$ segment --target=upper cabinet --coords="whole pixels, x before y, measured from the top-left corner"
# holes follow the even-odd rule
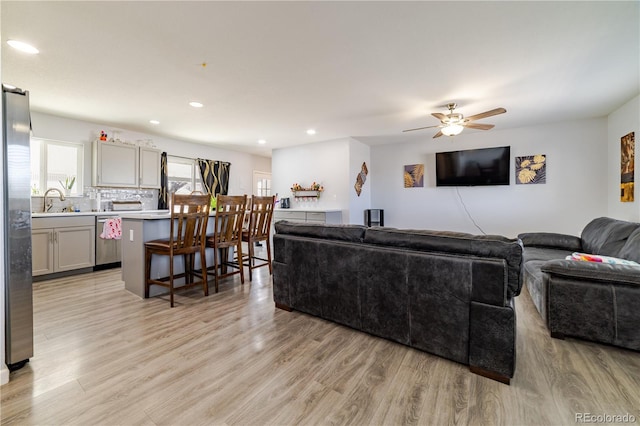
[[[153,148],[141,147],[124,143],[95,141],[93,145],[92,186],[136,188],[160,188],[160,161],[161,151]]]
[[[156,149],[145,147],[139,147],[139,186],[142,188],[161,188],[161,151]]]

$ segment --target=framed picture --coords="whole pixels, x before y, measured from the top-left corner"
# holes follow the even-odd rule
[[[516,184],[546,184],[546,174],[547,156],[540,154],[538,155],[515,157],[515,162]]]
[[[635,144],[634,131],[621,138],[621,167],[620,202],[634,202],[634,182]]]
[[[424,164],[415,164],[411,165],[404,165],[404,187],[409,188],[424,187]]]

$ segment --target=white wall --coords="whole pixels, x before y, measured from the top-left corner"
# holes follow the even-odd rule
[[[413,143],[377,146],[371,147],[371,207],[385,209],[385,225],[390,227],[447,230],[475,233],[480,233],[467,214],[455,188],[435,186],[435,152],[511,145],[511,184],[507,186],[483,187],[459,187],[458,191],[471,216],[486,233],[515,237],[518,233],[532,231],[560,232],[578,234],[591,219],[607,214],[607,178],[607,119],[588,120],[544,125],[525,128],[501,130],[495,129],[488,132],[467,131],[457,137],[432,139],[432,134],[426,131],[424,140]],[[535,185],[515,185],[514,156],[545,154],[547,158],[547,183]],[[403,165],[425,163],[425,188],[403,188]]]
[[[640,222],[640,156],[637,149],[640,145],[640,96],[637,96],[608,116],[608,150],[609,156],[607,180],[608,192],[608,216],[624,220]],[[631,132],[635,132],[636,155],[635,160],[635,185],[634,202],[620,202],[620,162],[621,138]]]
[[[191,158],[203,158],[231,162],[229,189],[229,194],[251,194],[252,190],[253,170],[271,172],[271,159],[267,157],[262,157],[201,144],[192,143],[171,139],[120,129],[115,130],[119,130],[118,137],[125,140],[133,141],[151,138],[156,146],[169,154]],[[102,129],[111,136],[113,128],[106,125],[71,119],[36,112],[32,112],[33,136],[41,138],[61,141],[80,142],[85,143],[85,155],[84,186],[91,186],[91,144]]]
[[[350,190],[353,190],[353,184],[349,185],[349,158],[351,138],[340,139],[273,150],[272,157],[272,192],[277,193],[279,199],[287,197],[291,198],[291,208],[341,209],[343,213],[343,222],[349,222],[348,209],[350,197]],[[325,190],[317,201],[308,201],[293,199],[290,188],[296,182],[304,187],[310,186],[314,181],[324,186]]]

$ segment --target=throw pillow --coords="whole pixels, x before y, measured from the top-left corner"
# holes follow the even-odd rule
[[[575,252],[573,254],[566,257],[567,260],[585,261],[592,262],[613,264],[626,265],[636,266],[640,266],[640,264],[636,262],[624,259],[607,256],[598,255]]]

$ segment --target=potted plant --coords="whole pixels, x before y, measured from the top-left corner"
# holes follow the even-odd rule
[[[65,196],[69,196],[71,193],[72,188],[75,183],[76,177],[71,177],[67,176],[64,181],[59,180],[59,182],[63,188],[65,195]]]

